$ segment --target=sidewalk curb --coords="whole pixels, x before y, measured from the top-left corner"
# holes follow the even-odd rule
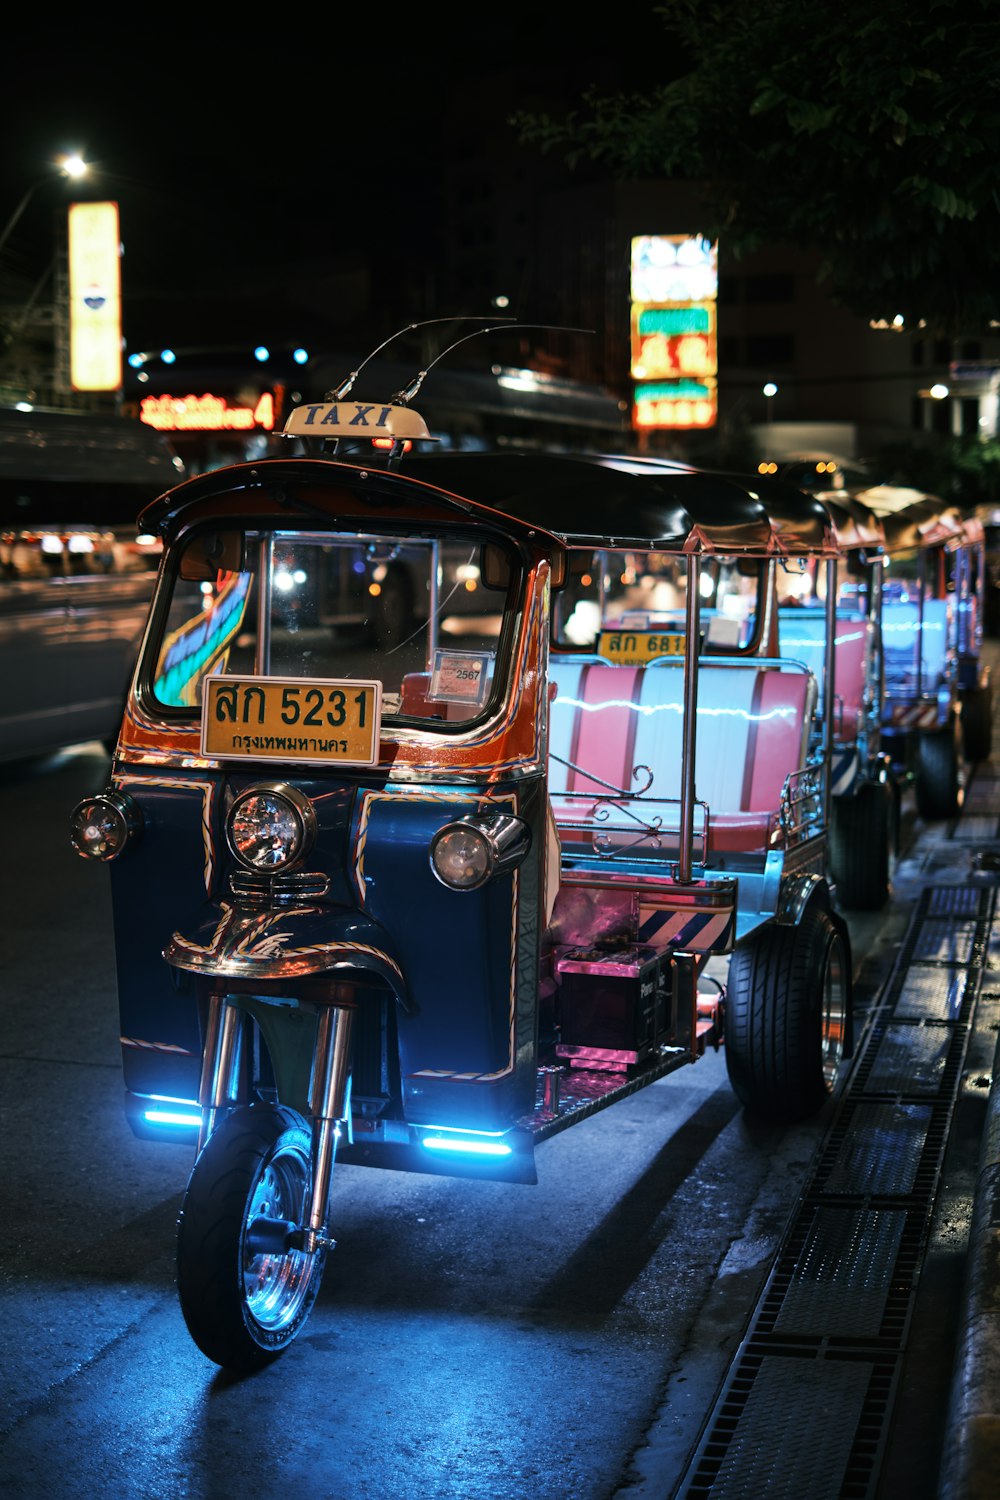
[[[1000,1482],[1000,1040],[995,1055],[971,1218],[964,1290],[943,1457],[940,1500],[995,1500]]]

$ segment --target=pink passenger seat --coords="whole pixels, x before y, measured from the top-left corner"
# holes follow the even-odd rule
[[[951,601],[931,599],[924,602],[922,615],[918,605],[905,600],[888,601],[882,608],[882,633],[886,681],[895,692],[915,693],[917,684],[917,649],[919,640],[922,691],[933,694],[945,679],[952,628]]]
[[[667,855],[676,854],[683,740],[683,669],[680,662],[636,668],[554,658],[549,672],[555,687],[550,714],[550,797],[563,844],[591,849],[592,834],[599,833],[610,846],[624,847],[642,837],[642,824],[660,818],[661,847]],[[695,789],[697,799],[708,806],[708,853],[764,851],[775,843],[781,791],[788,776],[804,765],[816,692],[815,678],[801,669],[706,663],[699,670]],[[642,792],[649,778],[644,766],[653,776],[642,803],[629,806],[620,793]],[[703,813],[695,808],[695,829],[700,830]],[[656,846],[644,840],[646,851]]]
[[[873,625],[860,613],[845,617],[838,613],[834,646],[835,696],[834,734],[837,741],[850,743],[856,740],[863,721],[864,694],[873,645]],[[782,657],[800,661],[814,673],[821,694],[824,675],[826,643],[826,623],[824,615],[804,612],[798,609],[784,609],[779,612],[779,646]],[[817,713],[822,713],[821,697],[817,702]]]

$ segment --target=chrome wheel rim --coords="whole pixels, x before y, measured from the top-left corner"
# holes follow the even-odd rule
[[[306,1202],[309,1182],[309,1165],[301,1150],[285,1148],[276,1152],[266,1163],[249,1201],[244,1218],[241,1255],[244,1297],[248,1312],[261,1329],[277,1334],[294,1323],[305,1301],[317,1259],[297,1249],[281,1253],[251,1253],[246,1246],[246,1229],[257,1218],[284,1219],[301,1223]]]
[[[843,945],[838,938],[830,943],[824,970],[821,1027],[821,1054],[823,1078],[828,1091],[832,1091],[845,1052],[847,1013],[847,981]]]

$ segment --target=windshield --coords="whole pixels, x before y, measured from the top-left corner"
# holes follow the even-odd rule
[[[827,597],[827,559],[785,558],[777,562],[777,588],[779,608],[783,610],[803,607],[812,610],[825,609]],[[838,613],[854,616],[867,614],[870,608],[872,593],[871,579],[872,565],[860,553],[852,552],[837,558],[835,568],[836,605]],[[876,559],[877,566],[881,566],[881,559]]]
[[[377,680],[382,684],[382,714],[441,727],[475,718],[484,712],[497,677],[497,652],[518,600],[518,561],[507,543],[459,533],[419,537],[365,534],[337,535],[253,530],[200,532],[191,539],[164,581],[165,596],[157,616],[161,626],[151,644],[151,689],[157,704],[169,710],[200,710],[205,675],[264,676],[312,681]]]
[[[565,649],[597,649],[602,631],[684,631],[686,617],[687,565],[684,558],[664,553],[606,550],[599,552],[589,550],[570,552],[567,582],[556,596],[553,616],[554,642]],[[699,584],[700,600],[699,619],[705,650],[723,652],[748,649],[754,644],[755,624],[761,616],[758,600],[764,565],[753,561],[714,557],[702,559]]]

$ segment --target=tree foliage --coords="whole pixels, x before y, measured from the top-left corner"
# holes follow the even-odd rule
[[[642,93],[585,94],[579,107],[559,119],[547,114],[516,115],[512,121],[522,143],[562,150],[571,167],[587,160],[628,178],[656,177],[704,183],[704,222],[696,227],[740,255],[763,244],[785,242],[820,251],[826,288],[834,299],[866,318],[891,318],[898,314],[942,333],[978,332],[1000,316],[1000,205],[997,170],[1000,149],[1000,9],[995,0],[838,0],[756,0],[666,0],[650,9],[650,28],[662,26],[663,83]],[[656,43],[652,34],[639,43],[647,50]]]
[[[918,444],[902,442],[884,445],[871,457],[870,464],[882,482],[906,485],[941,497],[969,512],[983,506],[1000,507],[1000,440],[973,435],[964,437],[941,437]]]

